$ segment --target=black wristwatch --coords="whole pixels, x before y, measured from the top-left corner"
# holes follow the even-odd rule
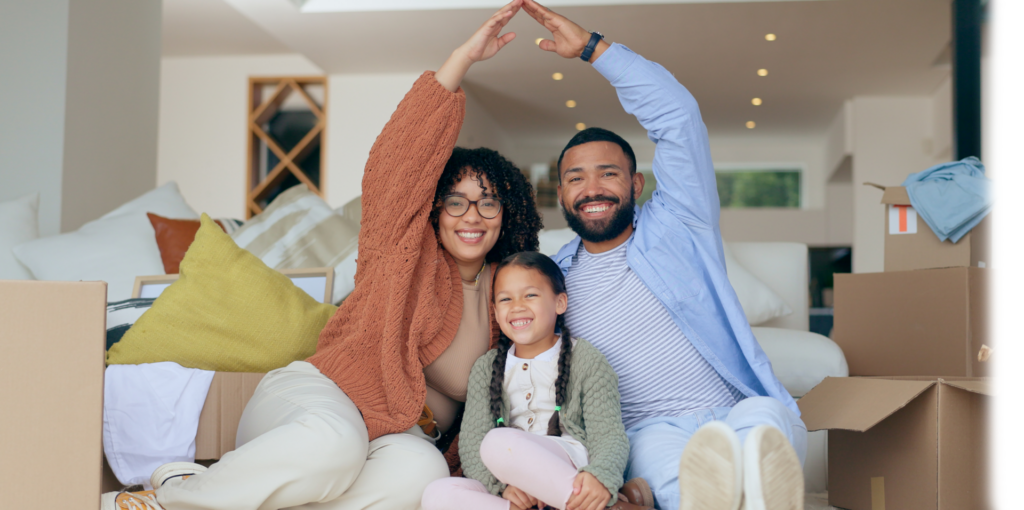
[[[600,32],[594,31],[591,35],[590,39],[581,54],[580,58],[586,62],[590,62],[590,59],[599,41],[605,37]]]

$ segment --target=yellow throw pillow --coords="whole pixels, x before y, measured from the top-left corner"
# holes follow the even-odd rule
[[[268,267],[255,256],[240,247],[207,215],[202,214],[200,229],[181,263],[179,279],[169,286],[154,303],[108,352],[107,364],[136,364],[171,361],[189,368],[234,372],[266,372],[314,355],[320,332],[338,307],[319,303],[292,283],[288,277]]]

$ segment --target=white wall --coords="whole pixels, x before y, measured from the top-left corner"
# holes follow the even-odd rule
[[[328,85],[328,109],[326,198],[333,207],[338,207],[361,193],[361,178],[371,147],[401,100],[418,77],[419,73],[398,74],[340,74],[330,75]]]
[[[39,0],[30,2],[0,2],[0,75],[0,146],[0,202],[14,199],[35,192],[40,192],[40,235],[52,235],[60,232],[65,97],[67,64],[68,20],[68,0]]]
[[[156,176],[158,184],[176,181],[189,204],[196,210],[217,217],[245,218],[245,208],[248,77],[253,76],[303,75],[319,75],[323,72],[303,56],[295,54],[274,55],[195,57],[166,57],[162,60],[159,108],[159,142]]]
[[[514,141],[504,130],[499,123],[479,102],[473,95],[466,92],[466,116],[456,145],[467,148],[485,147],[495,150],[514,162],[515,145]]]
[[[66,104],[64,134],[61,227],[63,231],[75,230],[85,223],[154,188],[156,181],[157,144],[162,9],[160,1],[118,0],[93,1],[71,0],[69,13]]]
[[[860,185],[864,182],[873,182],[885,185],[897,185],[903,182],[908,174],[926,169],[933,164],[931,130],[931,97],[858,97],[853,100],[854,153],[853,158],[853,201],[854,213],[853,272],[883,272],[884,248],[884,207],[880,204],[881,192],[876,188]]]
[[[46,0],[34,2],[0,2],[0,124],[0,202],[40,191],[40,234],[47,235],[72,230],[152,188],[155,183],[157,104],[161,27],[161,5],[160,1],[109,0],[98,3],[85,0]]]

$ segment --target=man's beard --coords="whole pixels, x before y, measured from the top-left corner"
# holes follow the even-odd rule
[[[597,202],[610,202],[618,206],[621,202],[618,197],[610,196],[604,196],[588,197],[577,201],[570,210],[563,201],[562,206],[562,212],[571,229],[587,242],[597,243],[612,240],[621,234],[632,224],[634,215],[635,201],[631,187],[626,206],[620,206],[610,218],[596,221],[587,221],[579,216],[579,208],[588,203]]]

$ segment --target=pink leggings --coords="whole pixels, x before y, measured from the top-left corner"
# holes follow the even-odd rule
[[[509,428],[496,428],[487,433],[481,444],[480,453],[483,463],[494,476],[503,483],[517,487],[547,504],[563,510],[572,491],[577,469],[560,445],[547,437]],[[468,509],[491,510],[508,510],[511,503],[500,497],[491,495],[481,482],[467,478],[444,478],[433,482],[425,489],[422,499],[422,510],[463,510]]]

